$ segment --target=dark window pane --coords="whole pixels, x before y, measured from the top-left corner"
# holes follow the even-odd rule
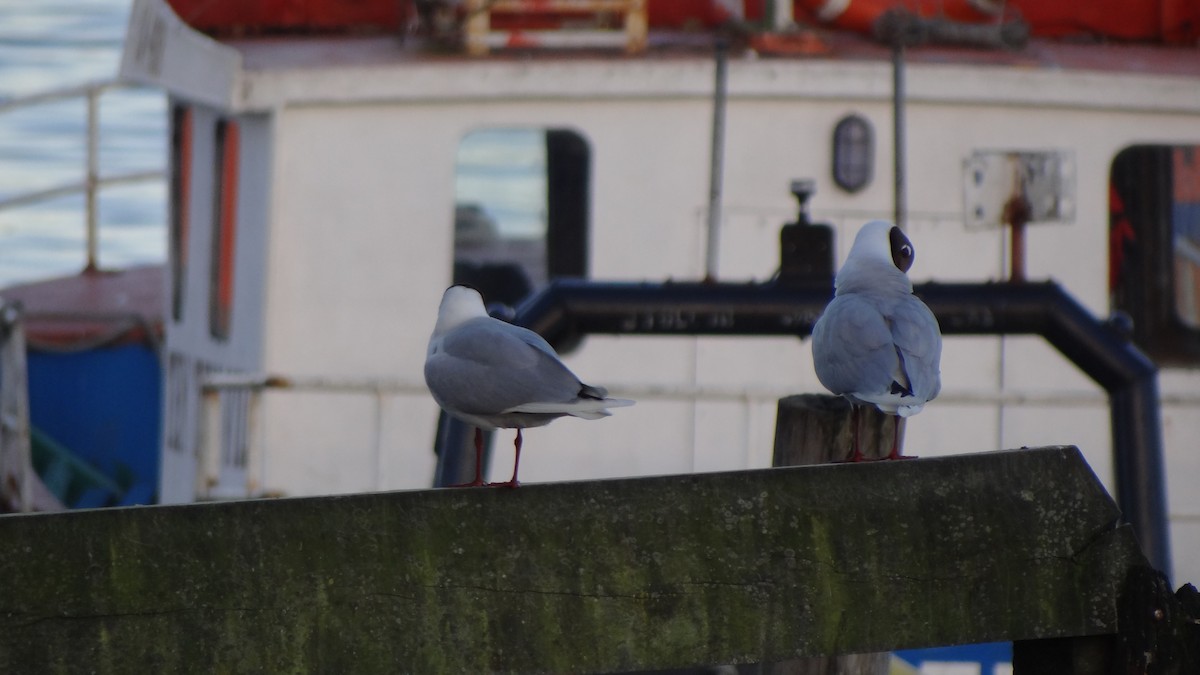
[[[1133,320],[1135,342],[1161,365],[1195,365],[1200,362],[1200,167],[1197,146],[1142,145],[1124,149],[1113,161],[1110,182],[1109,211],[1109,284],[1114,308],[1129,314]]]
[[[455,227],[454,282],[477,286],[488,301],[514,305],[552,278],[585,276],[587,272],[587,246],[590,211],[590,152],[586,141],[573,131],[518,128],[497,128],[473,132],[462,139],[457,158]]]

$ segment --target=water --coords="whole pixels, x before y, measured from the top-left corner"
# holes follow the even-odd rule
[[[131,0],[0,0],[0,100],[116,78]],[[86,132],[86,102],[81,98],[0,113],[0,198],[83,180],[85,170]],[[86,262],[84,196],[79,194],[21,207],[0,210],[0,286],[77,273]],[[101,268],[117,268],[166,260],[166,190],[164,182],[105,187],[98,198],[99,258]],[[122,90],[104,94],[100,99],[100,175],[164,169],[167,157],[165,96],[153,90]]]

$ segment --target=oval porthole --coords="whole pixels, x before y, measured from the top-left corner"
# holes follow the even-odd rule
[[[842,118],[835,126],[833,140],[832,167],[834,181],[837,186],[848,192],[857,192],[865,188],[872,178],[873,170],[873,132],[869,123],[863,116],[851,114]]]

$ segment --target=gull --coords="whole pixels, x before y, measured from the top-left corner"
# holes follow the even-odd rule
[[[608,398],[604,388],[583,384],[559,359],[553,348],[538,333],[488,316],[480,292],[466,285],[453,285],[444,292],[434,330],[429,341],[424,370],[426,384],[438,405],[450,415],[475,427],[476,468],[474,480],[461,486],[484,486],[481,475],[482,429],[516,428],[515,455],[512,477],[508,482],[491,484],[517,487],[523,428],[542,426],[566,415],[592,420],[612,415],[607,408],[634,405],[632,400]]]
[[[895,433],[888,459],[900,459],[898,448],[899,419],[917,414],[940,390],[941,335],[937,321],[930,309],[912,293],[912,285],[906,274],[916,255],[912,244],[902,231],[890,222],[877,220],[866,223],[857,234],[846,261],[835,277],[835,296],[813,327],[813,359],[818,380],[831,392],[848,398],[853,406],[854,446],[851,462],[864,460],[858,441],[859,404],[874,404],[880,411],[895,416]]]

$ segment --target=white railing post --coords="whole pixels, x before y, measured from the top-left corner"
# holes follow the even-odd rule
[[[221,421],[221,394],[219,389],[201,386],[201,394],[200,441],[198,446],[196,495],[200,498],[210,497],[219,480],[222,444]]]
[[[99,175],[99,95],[102,90],[99,86],[88,90],[86,98],[87,106],[86,132],[87,136],[86,151],[86,171],[84,183],[86,206],[86,270],[91,271],[98,269],[98,212],[97,195]]]
[[[246,497],[254,497],[259,496],[263,489],[265,476],[265,449],[261,431],[261,408],[264,389],[260,387],[254,387],[249,390],[249,399],[247,405],[245,475],[245,480]]]

